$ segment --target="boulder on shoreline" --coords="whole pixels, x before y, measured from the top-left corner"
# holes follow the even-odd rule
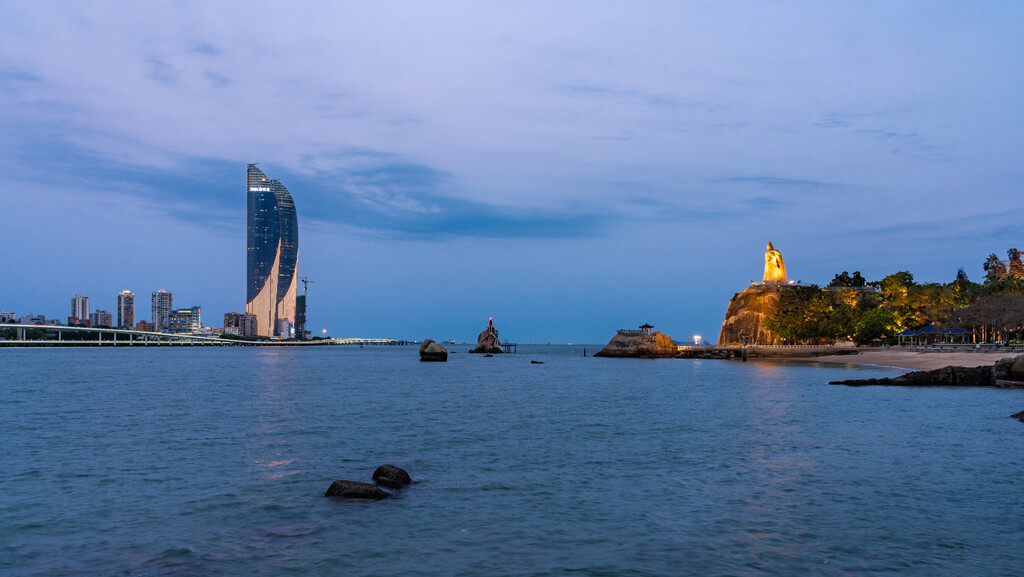
[[[375,470],[372,477],[375,482],[386,487],[393,489],[399,489],[413,482],[410,476],[403,468],[392,465],[382,465]]]
[[[431,339],[425,339],[419,348],[420,360],[424,362],[447,362],[448,351],[439,343]]]
[[[674,357],[678,351],[677,345],[669,336],[657,331],[650,333],[635,331],[626,331],[620,330],[600,352],[594,354],[595,357],[637,358]]]
[[[1001,359],[991,366],[970,367],[950,366],[933,370],[909,372],[900,376],[888,378],[856,379],[830,382],[830,384],[853,386],[870,386],[874,385],[891,386],[959,386],[984,387],[1024,388],[1024,354],[1014,357]]]
[[[344,480],[335,480],[325,493],[325,497],[340,497],[373,500],[380,500],[386,498],[391,497],[392,493],[388,492],[373,484]]]

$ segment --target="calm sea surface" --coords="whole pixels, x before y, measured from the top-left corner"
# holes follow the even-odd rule
[[[826,385],[832,379],[890,375],[892,369],[758,362],[584,358],[580,347],[520,347],[519,354],[482,358],[459,347],[448,363],[419,363],[416,347],[280,349],[0,349],[0,575],[418,575],[1024,575],[1024,424],[1007,417],[1024,409],[1024,390],[852,388]],[[369,481],[373,468],[386,463],[402,466],[418,481],[393,499],[372,503],[324,498],[323,493],[334,479]]]

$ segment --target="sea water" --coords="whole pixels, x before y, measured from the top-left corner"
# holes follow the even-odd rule
[[[1024,391],[958,388],[849,387],[828,385],[828,380],[895,375],[892,369],[839,365],[698,360],[601,359],[583,356],[582,347],[519,347],[519,353],[486,358],[454,345],[448,363],[420,363],[416,347],[0,349],[0,575],[45,575],[438,575],[1024,575],[1024,424],[1008,417],[1024,408]],[[323,497],[334,479],[366,481],[381,463],[408,469],[415,483],[380,503]]]

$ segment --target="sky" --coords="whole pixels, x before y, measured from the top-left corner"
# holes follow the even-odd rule
[[[650,323],[679,341],[716,338],[730,297],[761,277],[766,242],[781,250],[791,279],[824,285],[838,272],[860,270],[869,281],[906,269],[920,282],[950,282],[960,267],[978,281],[986,255],[1022,247],[1024,150],[1024,2],[764,1],[654,2],[222,2],[4,2],[0,31],[1,310],[66,319],[75,293],[90,296],[92,309],[116,310],[116,293],[128,288],[137,294],[136,318],[150,320],[149,294],[161,287],[173,291],[175,306],[201,305],[204,325],[221,326],[224,312],[245,310],[246,164],[252,162],[291,191],[300,223],[298,275],[308,277],[309,329],[335,336],[472,341],[492,316],[504,339],[525,343],[604,343],[619,329]]]

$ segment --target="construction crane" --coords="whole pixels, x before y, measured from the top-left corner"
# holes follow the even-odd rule
[[[308,292],[308,284],[311,283],[316,283],[316,281],[308,280],[308,277],[303,277],[300,279],[302,283],[303,281],[304,287],[304,294],[305,296]]]

